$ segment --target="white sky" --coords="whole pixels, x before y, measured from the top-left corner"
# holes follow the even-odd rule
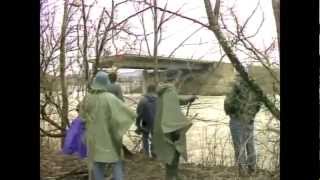
[[[193,44],[201,42],[204,44],[200,45],[186,45],[180,48],[174,55],[174,57],[181,58],[192,58],[196,59],[200,58],[206,60],[211,60],[216,61],[221,57],[220,48],[215,39],[214,34],[206,29],[204,28],[199,31],[186,42],[186,44]],[[250,21],[246,32],[251,33],[255,31],[259,24],[262,18],[262,13],[264,13],[264,23],[259,33],[251,41],[259,48],[263,48],[270,45],[270,44],[276,37],[276,30],[272,7],[272,0],[260,0],[260,7],[256,13]],[[193,32],[201,26],[197,25],[190,21],[175,17],[175,18],[165,23],[163,37],[165,38],[160,45],[158,51],[158,55],[164,56],[168,56],[174,48]],[[206,24],[207,24],[207,19],[203,1],[187,0],[168,0],[168,10],[175,11],[182,7],[181,11],[183,15],[196,19]],[[256,6],[259,0],[223,0],[220,12],[227,13],[225,9],[234,5],[236,13],[242,23],[251,13]],[[117,12],[118,20],[121,20],[136,12],[132,2],[120,6]],[[91,11],[90,17],[97,20],[103,7],[110,7],[111,0],[97,0],[98,4]],[[142,27],[137,17],[128,20],[132,31],[142,34]],[[144,13],[145,17],[145,22],[148,32],[153,32],[153,23],[150,9]],[[62,6],[63,1],[59,0],[54,2],[61,5],[57,5],[59,10],[57,20],[61,22],[62,16]],[[152,53],[153,39],[153,34],[148,38],[150,47]],[[273,55],[273,61],[278,61],[278,52],[276,48]],[[158,6],[164,7],[165,0],[158,0]],[[92,0],[86,0],[86,4],[91,4]],[[146,52],[146,46],[143,46],[145,54]],[[243,57],[239,52],[238,56],[241,58]],[[228,23],[231,28],[233,23]],[[211,0],[212,4],[214,4],[215,0]],[[225,57],[224,61],[229,61]],[[163,12],[159,12],[160,15]]]

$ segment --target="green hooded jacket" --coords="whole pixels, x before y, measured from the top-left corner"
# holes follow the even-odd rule
[[[234,118],[239,120],[245,123],[249,123],[253,120],[260,109],[261,105],[261,101],[260,100],[256,95],[248,86],[243,80],[240,80],[240,82],[236,83],[233,88],[231,92],[227,94],[226,98],[224,102],[224,109],[226,113],[227,114]]]
[[[123,155],[121,145],[122,147],[122,137],[134,122],[136,115],[133,111],[128,108],[124,103],[112,94],[108,92],[104,91],[90,91],[84,99],[81,106],[80,111],[80,115],[86,124],[86,138],[88,150],[88,157],[90,161],[101,162],[115,162],[121,159]]]
[[[179,102],[180,102],[176,89],[172,84],[164,84],[159,86],[158,95],[157,107],[154,125],[152,143],[154,147],[154,152],[159,160],[163,161],[168,164],[171,164],[173,160],[175,151],[179,152],[185,160],[187,160],[186,139],[186,133],[191,126],[192,125],[191,121],[186,118],[181,111]],[[175,141],[173,139],[172,135],[176,136]]]

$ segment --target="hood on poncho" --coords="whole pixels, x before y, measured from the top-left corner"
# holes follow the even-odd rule
[[[99,71],[96,75],[91,85],[91,89],[97,91],[97,90],[104,91],[108,91],[108,86],[110,83],[110,81],[107,73],[102,71]]]
[[[120,100],[112,94],[108,92],[98,92],[92,93],[92,92],[87,94],[87,95],[84,99],[82,107],[80,110],[80,115],[84,120],[86,124],[86,136],[87,140],[88,152],[89,159],[99,162],[116,162],[122,158],[122,138],[123,136],[134,122],[136,115],[133,111],[129,108]]]

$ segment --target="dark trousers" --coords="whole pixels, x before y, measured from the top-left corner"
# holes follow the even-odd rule
[[[178,178],[178,170],[179,162],[180,154],[176,151],[175,150],[174,158],[171,164],[167,164],[165,165],[166,169],[166,179],[164,180],[177,180]]]
[[[150,138],[149,137],[149,133],[145,132],[142,134],[142,137],[143,149],[146,155],[149,156],[150,156],[151,144]]]
[[[178,168],[179,164],[180,154],[179,152],[175,150],[174,156],[173,160],[171,164],[166,164],[166,180],[178,180]],[[179,132],[175,131],[166,136],[174,142],[178,140],[179,140],[180,137]]]

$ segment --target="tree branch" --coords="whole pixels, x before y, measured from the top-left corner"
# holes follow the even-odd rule
[[[247,72],[244,69],[238,58],[227,41],[219,26],[217,21],[215,21],[217,17],[214,17],[214,15],[211,8],[211,4],[210,0],[204,0],[206,10],[209,22],[210,28],[213,32],[222,47],[224,51],[235,68],[239,73],[244,80],[248,85],[252,91],[256,93],[256,94],[261,100],[269,110],[275,118],[276,117],[279,121],[280,119],[280,112],[278,108],[273,104],[263,92],[261,88],[253,81],[255,80],[250,79]],[[217,0],[216,5],[221,2]],[[214,8],[217,9],[217,7]]]
[[[41,136],[46,136],[54,138],[61,138],[65,137],[65,134],[63,133],[59,134],[55,134],[49,133],[40,127],[40,132],[43,133]]]

